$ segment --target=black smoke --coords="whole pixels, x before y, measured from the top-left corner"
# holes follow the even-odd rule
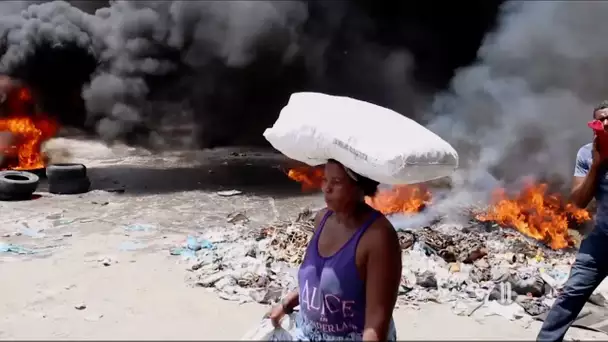
[[[110,4],[102,1],[26,2],[1,7],[0,28],[0,71],[25,80],[40,94],[42,106],[65,124],[85,129],[108,142],[120,140],[155,148],[210,147],[223,145],[264,143],[261,132],[272,124],[291,93],[304,90],[351,96],[392,108],[408,116],[424,119],[419,114],[436,92],[446,88],[457,69],[473,63],[483,38],[494,26],[501,1],[480,0],[454,3],[358,0],[357,1],[117,1]]]
[[[482,192],[494,187],[512,185],[517,188],[522,177],[531,177],[540,180],[556,180],[558,184],[568,183],[572,178],[577,150],[591,141],[593,134],[586,124],[592,117],[593,108],[608,96],[608,80],[605,76],[608,71],[608,51],[605,40],[608,29],[593,24],[608,14],[608,3],[600,1],[571,2],[567,1],[513,1],[502,5],[496,30],[485,37],[479,49],[477,61],[459,70],[451,80],[448,90],[435,96],[427,127],[444,137],[456,147],[461,157],[461,183],[475,182]],[[470,194],[470,186],[463,184],[465,193]]]

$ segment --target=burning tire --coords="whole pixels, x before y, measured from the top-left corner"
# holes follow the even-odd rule
[[[51,164],[47,166],[46,171],[46,175],[49,182],[57,181],[61,182],[81,179],[87,177],[86,167],[82,164],[64,163],[59,164]]]
[[[32,194],[36,191],[39,183],[39,176],[29,172],[10,170],[12,171],[0,171],[0,200],[19,200],[31,198]]]
[[[61,194],[65,195],[72,194],[79,194],[89,192],[91,184],[87,176],[78,178],[66,180],[51,180],[49,177],[49,192],[53,194]]]

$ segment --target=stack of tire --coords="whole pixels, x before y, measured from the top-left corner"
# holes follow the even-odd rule
[[[53,194],[81,194],[89,191],[91,184],[87,174],[86,167],[82,164],[76,164],[65,163],[61,164],[51,164],[46,167],[46,175],[48,180],[49,192]]]
[[[47,166],[46,171],[49,187],[49,192],[55,194],[81,194],[89,191],[91,183],[87,175],[86,167],[82,164],[52,164]],[[0,171],[0,200],[5,201],[26,200],[31,199],[38,186],[40,181],[39,176],[31,172],[11,170]]]

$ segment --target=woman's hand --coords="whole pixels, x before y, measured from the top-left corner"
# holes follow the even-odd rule
[[[280,322],[284,316],[293,312],[293,308],[297,307],[299,304],[299,293],[297,289],[295,289],[285,296],[284,299],[270,309],[270,311],[265,316],[270,319],[274,327],[277,328],[281,327]]]
[[[267,316],[271,321],[272,323],[275,328],[280,328],[281,326],[280,321],[281,323],[282,318],[286,315],[283,304],[279,303],[271,308],[269,312],[268,311]]]

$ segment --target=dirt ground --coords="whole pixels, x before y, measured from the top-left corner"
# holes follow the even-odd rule
[[[317,207],[322,204],[319,196],[302,194],[298,185],[287,180],[280,169],[285,161],[277,155],[258,151],[217,150],[208,152],[178,153],[154,156],[121,146],[110,149],[99,143],[55,138],[48,147],[57,160],[87,163],[95,191],[83,195],[55,196],[46,193],[44,184],[40,185],[39,199],[22,202],[0,202],[0,241],[38,251],[32,255],[15,255],[0,252],[0,294],[0,339],[176,340],[238,339],[257,323],[267,308],[258,304],[240,304],[222,300],[206,289],[187,287],[185,265],[168,253],[168,249],[182,242],[188,234],[214,227],[227,226],[225,216],[235,211],[245,211],[251,220],[251,227],[280,218],[291,218],[304,207]],[[539,325],[536,321],[527,327],[495,315],[476,319],[454,315],[448,305],[428,304],[418,310],[399,308],[394,315],[400,339],[490,339],[529,340],[535,338]],[[573,329],[567,337],[578,339],[606,339],[605,335]],[[243,191],[239,196],[223,197],[215,192],[230,189]],[[144,231],[131,231],[127,228],[135,224],[149,226]]]

